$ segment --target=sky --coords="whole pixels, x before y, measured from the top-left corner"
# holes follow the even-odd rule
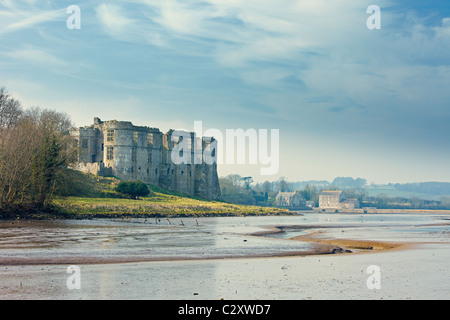
[[[194,121],[202,121],[202,129],[256,129],[279,129],[279,155],[279,168],[274,175],[261,175],[262,164],[219,164],[219,175],[237,174],[253,177],[256,182],[284,177],[289,181],[332,180],[338,176],[366,178],[369,183],[436,181],[450,181],[450,2],[441,0],[419,1],[375,0],[367,1],[341,0],[214,0],[192,1],[186,0],[76,1],[0,0],[0,84],[26,107],[38,106],[68,113],[76,126],[91,125],[95,116],[105,120],[124,120],[139,125],[159,128],[164,132],[170,129],[194,130]],[[366,10],[371,4],[380,7],[380,29],[369,29],[366,23],[373,13]],[[80,8],[80,28],[70,29],[66,24],[74,12],[66,9],[74,4]]]

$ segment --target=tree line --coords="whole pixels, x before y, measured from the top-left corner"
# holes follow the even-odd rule
[[[275,181],[265,181],[261,183],[253,183],[252,177],[242,177],[236,174],[232,174],[225,177],[219,178],[223,200],[229,202],[244,204],[270,206],[276,205],[276,195],[280,192],[287,192],[298,191],[303,199],[307,201],[313,201],[316,207],[319,205],[319,195],[322,190],[343,190],[346,198],[352,198],[357,199],[362,207],[373,207],[381,209],[450,209],[450,196],[444,196],[438,200],[426,200],[415,197],[406,198],[388,196],[384,194],[370,195],[366,189],[367,183],[365,179],[357,178],[339,177],[334,179],[333,182],[311,180],[313,181],[289,182],[284,176]],[[434,192],[440,191],[443,194],[450,194],[450,192],[446,193],[447,183],[419,183],[417,184],[405,184],[405,190],[423,191]],[[401,189],[396,184],[396,188]]]
[[[73,127],[71,119],[67,114],[37,107],[24,109],[19,101],[10,96],[5,88],[0,88],[0,213],[19,210],[44,209],[50,206],[52,197],[62,176],[62,172],[75,160],[75,149],[69,131]]]
[[[241,204],[256,205],[271,206],[275,205],[276,195],[280,192],[290,192],[299,190],[303,199],[307,201],[314,201],[318,206],[319,196],[320,192],[323,190],[323,187],[312,184],[307,184],[300,187],[295,182],[288,182],[286,178],[282,177],[275,181],[265,181],[262,183],[253,183],[252,177],[243,177],[237,174],[232,174],[225,177],[219,178],[221,190],[222,198],[224,201]]]

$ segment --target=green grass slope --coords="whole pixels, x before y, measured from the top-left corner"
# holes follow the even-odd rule
[[[287,215],[292,213],[285,209],[233,204],[220,201],[211,201],[189,196],[175,192],[171,192],[155,186],[149,185],[151,192],[149,196],[134,200],[128,198],[114,191],[120,179],[100,177],[69,170],[65,179],[64,187],[58,188],[53,204],[57,210],[67,215],[80,218],[107,217],[191,217],[214,216],[238,216],[261,215]]]

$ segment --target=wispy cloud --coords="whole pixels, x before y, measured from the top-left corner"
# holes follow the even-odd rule
[[[124,10],[120,6],[111,4],[102,3],[96,7],[96,17],[98,18],[100,23],[104,26],[106,30],[112,34],[124,32],[126,28],[130,28],[130,27],[135,25],[136,22],[132,19],[128,18],[124,13]]]
[[[450,114],[448,110],[450,75],[450,11],[437,10],[444,5],[433,0],[435,10],[424,12],[414,6],[415,1],[377,0],[382,16],[382,30],[368,30],[366,24],[368,3],[351,0],[276,0],[129,0],[82,0],[79,4],[82,10],[82,30],[66,31],[65,21],[68,2],[25,0],[0,0],[1,71],[17,81],[36,77],[37,81],[54,81],[55,72],[70,76],[68,83],[57,83],[71,92],[73,84],[79,86],[79,92],[88,92],[90,97],[81,103],[89,103],[92,97],[114,93],[113,100],[141,106],[142,115],[154,119],[157,113],[160,121],[168,121],[174,112],[180,117],[195,117],[196,113],[220,125],[227,121],[251,126],[262,125],[294,128],[297,134],[325,135],[327,139],[341,141],[343,137],[370,143],[378,140],[388,144],[395,140],[408,142],[413,137],[427,144],[435,140],[448,147],[448,142]],[[101,97],[91,106],[110,117],[127,116],[112,109],[124,109],[121,103],[112,105]],[[77,115],[81,122],[85,115],[85,109]],[[77,97],[64,106],[75,105]]]
[[[65,9],[56,9],[39,7],[37,1],[25,0],[19,0],[15,1],[9,0],[0,1],[0,35],[15,32],[37,26],[42,24],[48,22],[64,19],[66,13]]]
[[[53,55],[46,50],[44,50],[32,47],[29,47],[12,51],[5,54],[12,59],[21,63],[32,64],[36,66],[45,67],[49,67],[60,68],[67,67],[69,64]]]

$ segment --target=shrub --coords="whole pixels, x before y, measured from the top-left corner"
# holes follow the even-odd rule
[[[133,199],[138,199],[138,197],[142,196],[146,196],[150,194],[150,191],[147,185],[141,181],[132,181],[128,182],[120,182],[116,188],[115,190],[120,193],[124,194],[132,198]]]

